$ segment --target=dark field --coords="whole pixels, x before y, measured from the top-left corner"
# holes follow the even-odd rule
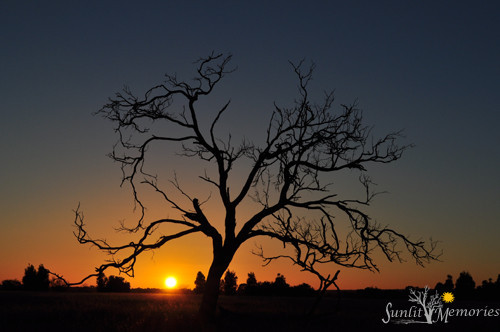
[[[256,297],[244,296],[230,297],[222,296],[219,302],[221,308],[214,322],[204,323],[197,318],[197,311],[201,297],[196,295],[168,294],[144,294],[62,293],[0,292],[0,331],[185,331],[335,331],[440,331],[444,330],[463,331],[473,329],[477,331],[490,331],[497,330],[500,321],[499,317],[484,318],[458,317],[446,324],[419,324],[405,325],[383,324],[381,319],[385,317],[385,309],[387,302],[392,302],[395,307],[409,306],[406,298],[365,298],[358,296],[343,295],[339,302],[336,297],[328,297],[324,299],[317,313],[311,318],[305,314],[315,298]],[[465,305],[472,308],[479,307],[500,308],[500,304],[496,302],[478,303],[470,302]]]

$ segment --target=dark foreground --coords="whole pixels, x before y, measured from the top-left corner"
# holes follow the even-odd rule
[[[315,331],[428,331],[461,331],[473,329],[477,331],[492,331],[500,326],[500,317],[455,317],[447,323],[399,325],[382,323],[382,319],[386,317],[386,306],[389,301],[397,308],[411,307],[406,298],[366,298],[355,296],[343,295],[339,302],[336,297],[328,297],[324,299],[317,313],[312,317],[305,314],[314,300],[313,298],[245,297],[221,297],[217,318],[214,322],[205,322],[198,320],[197,311],[201,299],[198,295],[166,294],[144,294],[60,293],[0,292],[0,331],[184,331]],[[500,302],[470,302],[461,304],[470,308],[500,308]]]

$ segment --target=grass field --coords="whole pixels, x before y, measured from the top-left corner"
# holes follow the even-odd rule
[[[148,294],[126,293],[119,294],[99,293],[71,293],[0,292],[0,331],[183,331],[326,331],[417,331],[425,330],[440,331],[445,330],[462,331],[466,328],[473,328],[477,331],[487,331],[491,328],[498,327],[499,319],[457,319],[447,324],[433,325],[420,324],[406,325],[386,325],[381,322],[385,312],[385,306],[390,299],[349,297],[343,296],[339,303],[335,297],[328,297],[323,300],[316,315],[310,317],[305,314],[315,298],[246,297],[242,296],[228,297],[222,296],[219,302],[220,308],[216,320],[210,323],[204,323],[198,319],[197,312],[201,297],[197,295],[175,294]],[[409,305],[406,299],[391,299],[395,306]],[[500,307],[497,302],[489,304],[491,308]],[[472,308],[477,304],[469,303]]]

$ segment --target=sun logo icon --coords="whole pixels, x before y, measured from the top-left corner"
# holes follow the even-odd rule
[[[452,303],[454,301],[455,297],[454,297],[453,293],[449,292],[444,292],[441,297],[444,302],[447,303]]]

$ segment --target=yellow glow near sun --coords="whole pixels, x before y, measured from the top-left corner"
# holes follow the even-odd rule
[[[173,288],[177,285],[177,281],[175,277],[170,276],[165,279],[165,284],[168,289],[172,289]]]
[[[454,297],[453,293],[449,292],[446,292],[442,294],[442,298],[445,303],[450,303],[454,301]]]

